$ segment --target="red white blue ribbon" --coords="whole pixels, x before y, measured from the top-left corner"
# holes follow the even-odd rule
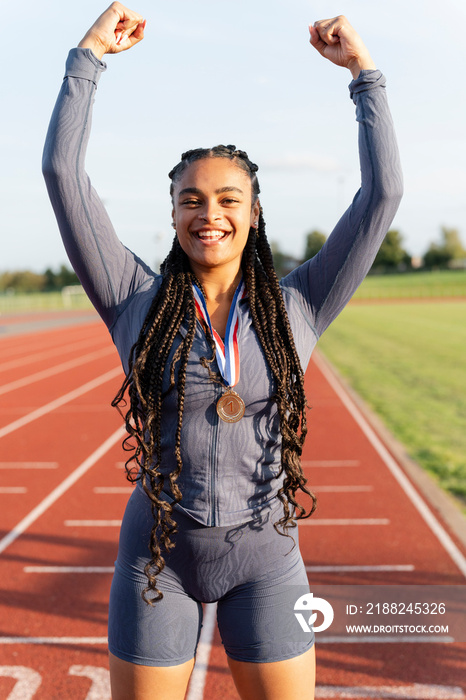
[[[220,373],[227,386],[232,387],[238,383],[240,375],[240,364],[238,340],[238,329],[239,325],[238,310],[239,302],[246,296],[247,292],[243,279],[236,290],[231,305],[228,318],[224,342],[212,325],[207,309],[206,301],[201,291],[197,285],[193,284],[193,290],[196,309],[199,316],[203,319],[210,330],[216,346],[216,358]]]

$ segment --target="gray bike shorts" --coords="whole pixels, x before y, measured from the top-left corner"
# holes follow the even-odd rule
[[[217,602],[217,618],[220,635],[227,654],[233,659],[250,662],[274,662],[298,656],[311,648],[314,642],[313,633],[304,633],[294,615],[294,605],[299,597],[309,591],[307,576],[297,542],[298,528],[291,530],[294,539],[278,534],[272,526],[281,516],[282,507],[278,499],[272,509],[262,511],[260,518],[240,525],[224,527],[205,527],[179,511],[174,515],[179,529],[174,538],[177,546],[164,556],[167,565],[157,579],[157,586],[163,593],[163,599],[150,606],[140,596],[147,583],[144,568],[149,558],[148,541],[153,522],[149,500],[141,488],[137,487],[129,499],[121,529],[118,555],[111,589],[109,613],[109,651],[120,659],[147,666],[171,666],[187,662],[195,656],[202,625],[202,603]]]

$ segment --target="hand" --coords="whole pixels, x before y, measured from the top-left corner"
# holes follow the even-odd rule
[[[337,65],[346,67],[351,71],[353,78],[357,78],[361,70],[372,69],[376,67],[363,41],[344,16],[340,15],[336,18],[319,21],[310,26],[310,42],[319,52],[323,56]]]
[[[105,53],[118,53],[130,48],[143,39],[146,22],[140,15],[128,9],[118,2],[113,2],[109,7],[95,22],[78,45],[82,48],[90,48],[100,61]]]

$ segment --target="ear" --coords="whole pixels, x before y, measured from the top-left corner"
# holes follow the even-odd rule
[[[176,224],[175,213],[175,209],[173,206],[172,211],[172,226],[176,231]]]
[[[258,197],[257,199],[253,206],[251,210],[251,225],[255,228],[257,228],[257,224],[259,220],[260,208],[260,201]]]

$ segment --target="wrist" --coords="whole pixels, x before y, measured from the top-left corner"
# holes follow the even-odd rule
[[[101,42],[88,33],[83,38],[78,45],[78,48],[85,48],[90,49],[97,58],[101,61],[106,52],[105,48]]]
[[[356,58],[349,62],[347,66],[350,71],[352,75],[353,79],[357,79],[359,75],[362,70],[376,70],[376,66],[369,54],[367,57],[362,58],[360,57]]]

